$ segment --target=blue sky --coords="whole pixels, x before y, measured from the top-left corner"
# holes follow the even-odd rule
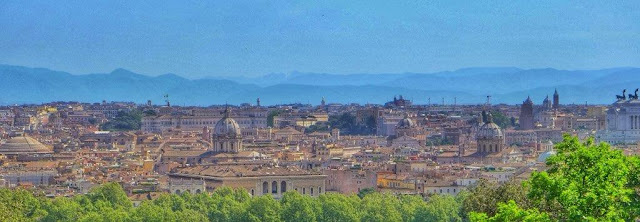
[[[22,1],[2,0],[0,6],[0,63],[4,64],[43,67],[79,74],[108,72],[119,67],[150,75],[173,73],[192,78],[208,76],[252,76],[293,71],[335,73],[380,73],[431,72],[481,66],[512,66],[525,68],[592,69],[623,66],[640,66],[640,3],[636,1],[411,1],[252,1],[108,1]]]

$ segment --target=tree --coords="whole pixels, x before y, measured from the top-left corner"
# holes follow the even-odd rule
[[[577,137],[565,135],[563,141],[556,145],[557,154],[548,158],[546,163],[549,168],[546,172],[533,173],[532,177],[528,184],[530,188],[529,197],[534,205],[543,210],[549,212],[552,217],[557,220],[580,221],[590,220],[595,221],[606,221],[619,220],[634,221],[639,215],[638,211],[640,198],[637,192],[639,176],[638,171],[638,158],[634,156],[625,156],[621,150],[615,150],[605,143],[595,144],[592,137],[582,144]]]
[[[35,221],[42,217],[46,215],[46,211],[42,207],[42,203],[45,202],[37,199],[29,192],[25,190],[21,189],[14,190],[10,190],[2,188],[0,191],[0,219],[7,221]]]
[[[496,215],[498,203],[507,202],[510,200],[515,200],[520,206],[528,206],[527,193],[526,187],[519,183],[512,181],[499,185],[490,182],[484,179],[481,179],[472,186],[468,187],[467,191],[460,193],[459,196],[465,198],[461,198],[462,206],[462,216],[466,217],[471,212],[481,212],[491,216]]]
[[[319,217],[318,221],[341,222],[353,222],[360,221],[360,216],[357,208],[360,204],[360,199],[356,196],[348,196],[337,194],[325,194],[318,197],[319,204],[321,205],[321,213]]]
[[[376,192],[374,188],[365,188],[363,189],[362,189],[358,192],[357,196],[361,198],[364,198],[365,196]]]
[[[413,221],[427,221],[450,222],[458,222],[462,221],[462,217],[460,215],[460,205],[453,196],[447,195],[433,195],[426,204],[421,206],[416,212],[416,215]]]
[[[494,110],[490,112],[493,118],[493,122],[502,128],[507,128],[508,126],[512,126],[511,121],[510,119],[501,112],[497,110]]]
[[[316,210],[316,201],[311,198],[311,197],[306,195],[302,195],[297,192],[286,192],[281,200],[282,211],[281,212],[281,218],[283,221],[300,222],[313,222],[317,221]]]
[[[402,216],[397,209],[398,205],[398,199],[390,194],[372,193],[374,194],[366,195],[362,200],[361,209],[363,212],[361,219],[363,221],[402,221]]]
[[[346,112],[339,115],[335,115],[329,116],[329,125],[333,128],[337,128],[341,130],[344,134],[349,135],[357,135],[372,134],[375,130],[375,118],[372,117],[367,119],[361,123],[357,123],[356,117],[350,113]]]
[[[266,222],[275,222],[280,221],[280,204],[270,195],[265,195],[253,198],[249,202],[248,208],[247,209],[243,216],[243,221]]]
[[[493,217],[489,217],[486,213],[481,213],[471,212],[469,216],[471,222],[508,222],[512,221],[533,222],[543,222],[552,221],[549,216],[545,213],[540,212],[534,208],[525,210],[520,207],[512,200],[507,203],[499,203],[497,213]]]
[[[76,221],[81,217],[83,213],[81,210],[82,208],[79,203],[70,198],[62,197],[57,197],[49,204],[47,204],[45,208],[48,213],[41,221]]]
[[[129,112],[119,111],[115,118],[101,125],[100,128],[103,130],[118,131],[122,131],[139,130],[141,127],[142,115],[144,114],[138,110],[133,110]]]
[[[127,195],[119,184],[114,182],[110,182],[112,183],[107,183],[97,187],[93,188],[87,196],[93,203],[97,203],[100,201],[102,201],[108,205],[113,208],[123,208],[127,209],[133,207],[132,202],[128,199]]]
[[[402,217],[402,221],[417,221],[416,218],[417,213],[426,206],[426,204],[422,197],[418,195],[401,195],[397,197],[399,200],[397,207]],[[394,198],[396,197],[391,197]]]
[[[144,116],[156,116],[157,114],[157,112],[153,109],[148,109],[144,111],[143,112]]]
[[[274,110],[270,112],[267,116],[267,126],[272,127],[274,127],[274,117],[280,114],[280,111],[276,110]]]
[[[218,221],[222,222],[227,221],[238,221],[242,219],[241,217],[245,212],[247,208],[248,202],[244,199],[244,195],[237,194],[234,190],[228,187],[222,187],[215,190],[212,196],[212,200],[214,204],[211,210],[208,214],[209,221]]]

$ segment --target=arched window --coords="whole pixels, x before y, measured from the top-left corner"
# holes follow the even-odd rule
[[[318,187],[318,194],[321,194],[322,192],[322,187]]]
[[[303,188],[302,191],[303,194],[306,194],[306,188]]]
[[[175,194],[180,194],[181,191],[178,189],[175,191]]]
[[[278,182],[274,181],[272,183],[272,194],[277,194],[277,189],[278,191],[277,187],[277,183]]]
[[[310,189],[310,195],[313,196],[314,194],[314,190],[312,186]]]
[[[254,189],[251,189],[251,195],[254,196]]]
[[[266,182],[263,182],[263,194],[267,194],[268,192],[268,182],[264,181]]]
[[[196,191],[196,194],[200,194],[201,192],[200,188],[199,190],[198,188]]]
[[[287,191],[287,188],[286,183],[287,182],[283,181],[281,183],[281,193],[283,193]]]

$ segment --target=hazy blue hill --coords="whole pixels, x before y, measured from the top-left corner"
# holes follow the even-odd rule
[[[0,65],[0,104],[29,103],[38,103],[54,101],[70,101],[99,102],[103,100],[112,101],[130,101],[143,103],[150,99],[157,104],[163,103],[163,95],[169,94],[172,102],[179,105],[206,105],[227,103],[236,104],[247,102],[254,103],[256,98],[260,97],[263,104],[289,103],[296,102],[318,104],[323,96],[330,102],[347,103],[383,103],[392,99],[394,95],[402,95],[418,104],[426,104],[430,97],[433,104],[441,104],[444,97],[447,104],[452,104],[455,97],[458,103],[483,103],[487,95],[492,95],[494,103],[520,104],[529,94],[536,104],[540,104],[546,95],[551,95],[556,87],[560,91],[562,103],[596,103],[607,104],[613,102],[616,94],[620,94],[622,89],[628,89],[628,93],[633,93],[634,88],[640,88],[640,68],[617,68],[597,70],[577,70],[571,71],[551,69],[531,69],[527,70],[509,67],[479,68],[460,69],[455,71],[426,74],[418,73],[386,74],[358,74],[346,75],[315,73],[270,74],[254,78],[238,77],[234,80],[222,78],[213,78],[190,80],[175,74],[167,74],[156,76],[149,76],[136,73],[123,69],[116,69],[109,73],[77,75],[46,69],[4,65]]]
[[[522,69],[514,67],[470,67],[468,68],[464,68],[453,71],[447,71],[435,73],[434,74],[441,77],[456,77],[473,75],[480,74],[490,74],[509,73],[513,73],[517,72],[522,71]]]
[[[251,91],[231,97],[235,101],[240,100],[242,101],[253,102],[255,97],[259,97],[264,104],[277,104],[298,102],[303,103],[319,104],[322,98],[325,97],[328,103],[358,103],[362,104],[369,103],[375,103],[380,104],[392,100],[394,95],[403,95],[404,98],[413,100],[415,103],[426,104],[430,96],[433,103],[441,104],[441,99],[445,96],[447,104],[453,103],[453,97],[457,97],[459,103],[475,103],[478,101],[483,101],[483,96],[478,96],[464,93],[449,91],[440,91],[418,90],[393,87],[375,86],[371,85],[363,86],[354,86],[350,85],[336,86],[322,86],[302,85],[284,84],[266,87],[255,91]],[[247,101],[248,97],[252,100]]]
[[[265,87],[280,84],[290,84],[313,85],[324,85],[328,86],[335,85],[376,85],[383,84],[389,81],[400,78],[408,74],[339,74],[313,73],[293,72],[288,74],[280,73],[274,73],[256,77],[211,77],[208,79],[224,79],[246,84],[253,84]]]
[[[522,69],[511,67],[480,67],[476,68],[467,68],[454,71],[449,71],[433,73],[377,73],[369,74],[365,73],[355,74],[339,74],[317,73],[308,73],[295,71],[288,74],[280,73],[274,73],[256,77],[216,77],[210,79],[225,79],[235,81],[240,83],[255,84],[261,86],[270,86],[280,84],[322,85],[328,86],[337,85],[355,85],[359,86],[366,85],[376,85],[389,86],[388,84],[400,79],[411,79],[417,77],[429,80],[429,79],[440,80],[444,78],[457,77],[463,78],[474,75],[483,74],[510,73],[521,71]],[[419,90],[424,88],[417,87]]]
[[[170,99],[177,105],[199,105],[206,106],[216,104],[222,104],[226,103],[237,104],[245,102],[253,103],[257,97],[237,98],[237,95],[261,89],[257,86],[249,84],[239,84],[235,82],[227,80],[219,80],[203,79],[201,80],[193,80],[188,83],[178,87],[174,87],[166,92],[170,95]]]
[[[454,72],[449,75],[442,74],[434,75],[423,75],[417,74],[409,76],[392,81],[386,84],[400,87],[416,89],[446,90],[461,91],[466,91],[478,94],[501,94],[507,92],[570,84],[577,85],[587,81],[594,80],[615,71],[616,70],[578,71],[570,71],[551,69],[533,69],[529,70],[511,70],[517,72],[497,73],[471,73],[463,74]]]
[[[360,86],[365,85],[382,85],[387,82],[400,78],[408,74],[351,74],[343,75],[337,74],[315,73],[303,73],[293,72],[287,80],[282,83],[287,84],[317,85],[331,86],[340,85],[356,85]]]
[[[0,104],[27,103],[38,103],[62,100],[67,101],[71,100],[89,102],[99,102],[103,100],[112,101],[132,101],[142,103],[149,99],[157,103],[161,103],[164,94],[169,93],[172,100],[178,100],[186,104],[209,104],[222,102],[233,93],[243,92],[245,90],[254,90],[256,86],[243,85],[227,80],[189,80],[174,74],[167,74],[154,77],[138,74],[122,69],[117,69],[110,73],[104,74],[73,75],[68,73],[53,71],[45,69],[36,69],[13,66],[0,66],[0,87],[4,91],[0,95]]]
[[[256,77],[234,76],[211,77],[206,78],[204,79],[225,80],[229,80],[243,84],[254,84],[260,86],[269,86],[283,83],[289,78],[289,74],[279,73],[273,73],[265,75]]]
[[[599,78],[586,82],[585,84],[593,85],[602,84],[610,84],[617,83],[621,84],[628,83],[634,81],[640,81],[640,68],[625,68],[623,69],[612,69],[613,72],[607,73]],[[640,87],[640,85],[629,84],[627,90],[638,88]]]

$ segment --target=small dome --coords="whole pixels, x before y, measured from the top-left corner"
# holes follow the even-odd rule
[[[241,136],[241,129],[239,125],[233,118],[229,117],[229,113],[228,109],[227,109],[223,118],[219,120],[216,124],[214,128],[214,134],[220,136]]]
[[[415,125],[411,119],[408,118],[410,117],[406,117],[401,120],[401,122],[400,120],[396,126],[398,128],[411,128],[415,126]]]
[[[8,139],[5,143],[0,144],[0,154],[10,155],[25,154],[34,154],[51,153],[51,150],[41,143],[34,139],[28,136],[19,136]]]
[[[539,155],[538,159],[536,160],[539,162],[546,162],[547,159],[551,156],[556,154],[556,152],[554,151],[549,151],[545,152]]]
[[[481,126],[476,135],[477,138],[487,139],[498,138],[503,138],[503,133],[500,127],[496,124],[492,122],[488,122]]]

